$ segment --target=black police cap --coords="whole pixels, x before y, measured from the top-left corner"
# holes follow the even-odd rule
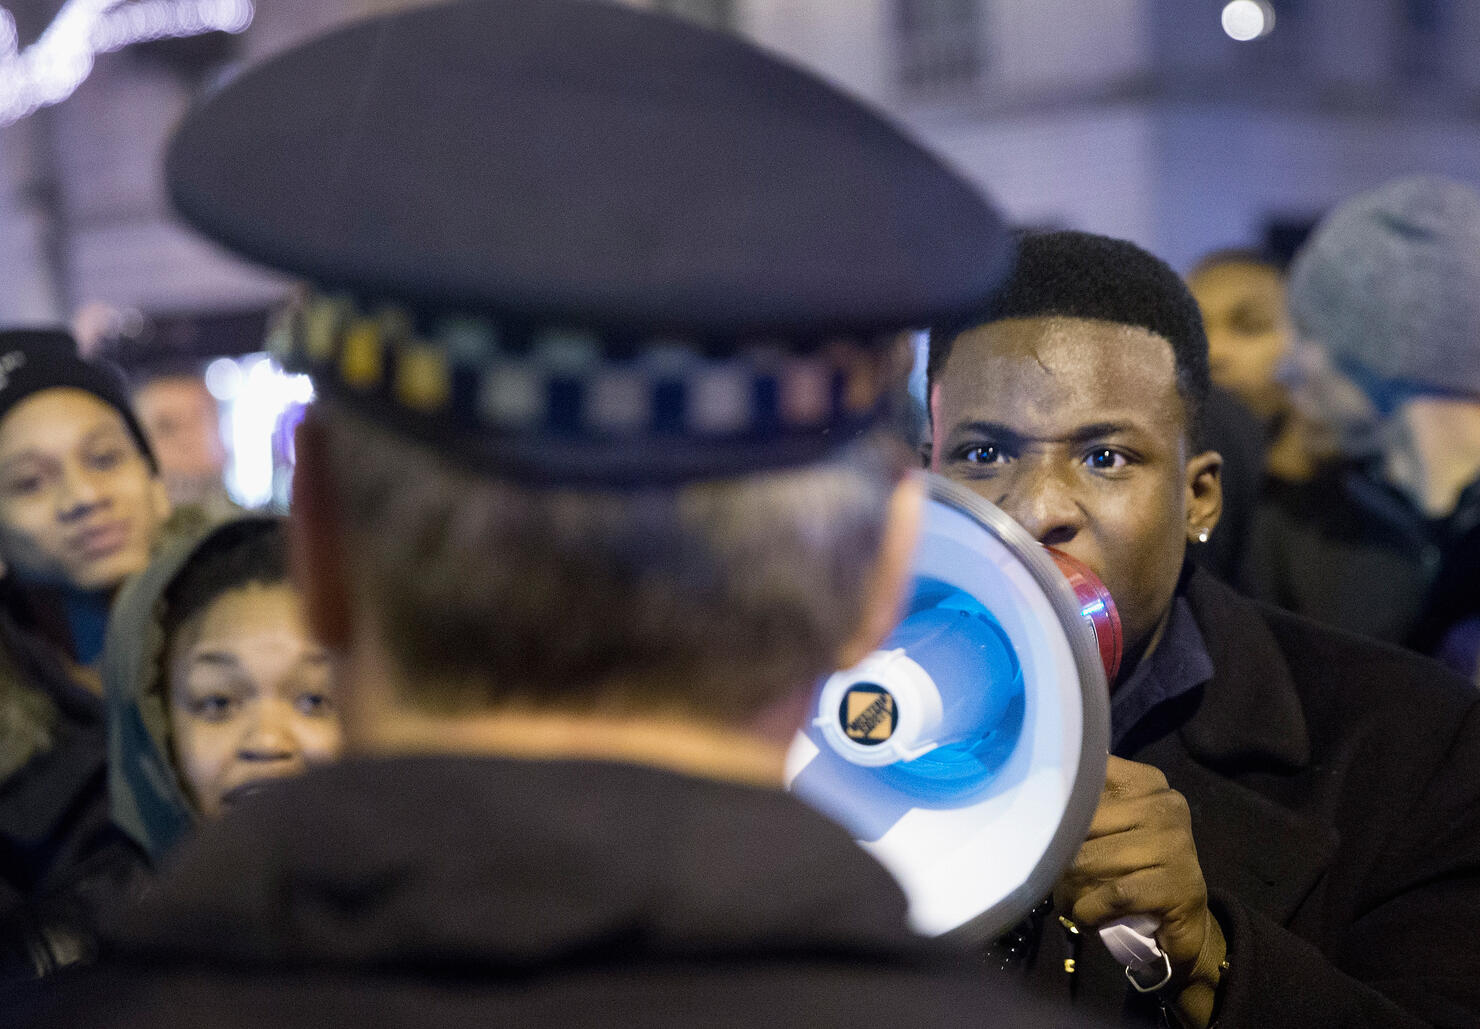
[[[1010,250],[999,218],[980,194],[881,117],[813,76],[734,37],[673,18],[592,0],[491,0],[421,8],[357,24],[291,50],[236,78],[187,117],[168,151],[167,176],[176,207],[200,229],[250,258],[309,280],[318,292],[281,340],[285,361],[313,372],[319,390],[491,472],[566,482],[676,481],[811,460],[854,435],[878,415],[886,385],[881,356],[892,333],[975,311],[1006,273]]]

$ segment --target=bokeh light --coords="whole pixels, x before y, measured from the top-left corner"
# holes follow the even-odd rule
[[[1242,42],[1252,41],[1267,35],[1274,29],[1275,13],[1268,0],[1231,0],[1223,8],[1221,19],[1224,32],[1234,40]]]

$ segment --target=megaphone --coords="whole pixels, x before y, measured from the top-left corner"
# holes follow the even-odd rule
[[[794,793],[847,828],[897,878],[908,898],[911,925],[923,934],[975,943],[994,939],[1021,920],[1047,894],[1084,840],[1104,783],[1109,734],[1107,678],[1121,659],[1119,625],[1109,594],[1088,569],[1066,555],[1051,553],[995,506],[938,476],[928,475],[929,494],[914,569],[914,588],[902,621],[882,648],[821,684],[811,718],[788,753],[787,778]]]

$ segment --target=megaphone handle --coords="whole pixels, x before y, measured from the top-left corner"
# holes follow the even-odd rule
[[[1157,944],[1154,935],[1159,926],[1156,919],[1147,915],[1131,915],[1100,927],[1098,931],[1102,941],[1113,957],[1124,966],[1127,978],[1138,992],[1149,993],[1164,987],[1171,978],[1170,960]]]

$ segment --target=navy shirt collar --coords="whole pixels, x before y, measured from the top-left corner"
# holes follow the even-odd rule
[[[1214,666],[1191,609],[1180,591],[1174,598],[1163,639],[1113,694],[1111,700],[1111,720],[1112,752],[1117,752],[1129,733],[1157,706],[1185,694],[1213,679]]]

